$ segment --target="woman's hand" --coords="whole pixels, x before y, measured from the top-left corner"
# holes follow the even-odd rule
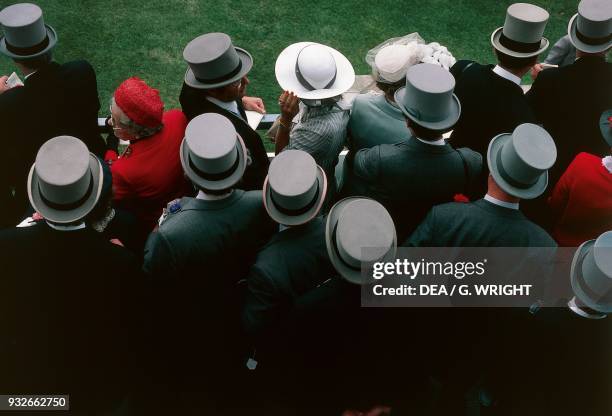
[[[298,114],[299,110],[299,99],[293,92],[289,91],[285,91],[280,95],[278,103],[279,103],[281,114],[281,121],[285,126],[290,126],[294,117]]]

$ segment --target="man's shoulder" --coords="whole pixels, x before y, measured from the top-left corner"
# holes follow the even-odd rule
[[[446,221],[447,219],[453,220],[459,217],[477,217],[481,215],[473,202],[450,202],[442,204],[436,205],[432,207],[431,211],[436,220]]]

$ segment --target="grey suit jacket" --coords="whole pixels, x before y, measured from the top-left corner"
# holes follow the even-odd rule
[[[470,193],[479,183],[482,166],[482,159],[481,155],[469,149],[462,149],[463,159],[457,150],[448,144],[441,146],[426,144],[413,137],[398,144],[384,144],[361,150],[356,154],[354,162],[354,174],[366,185],[355,194],[372,197],[385,205],[394,220],[400,241],[408,235],[433,205],[452,201],[455,194],[462,193]]]
[[[558,40],[553,46],[550,50],[544,62],[549,64],[553,64],[561,66],[566,66],[572,64],[576,59],[576,49],[571,42],[569,38],[569,35],[565,35]]]
[[[287,229],[275,235],[259,253],[255,263],[249,272],[247,280],[247,294],[242,316],[243,324],[249,333],[255,334],[266,329],[286,315],[293,307],[298,298],[314,289],[332,276],[336,274],[328,257],[325,239],[325,218],[317,217],[307,224]]]
[[[227,199],[209,201],[186,197],[180,200],[180,208],[165,219],[157,231],[150,235],[145,247],[144,272],[161,280],[173,279],[194,281],[199,285],[215,285],[221,282],[233,284],[245,276],[258,251],[275,230],[275,226],[265,211],[260,191],[244,191],[236,189]]]
[[[423,221],[404,244],[404,246],[421,247],[557,247],[556,243],[545,230],[530,221],[518,210],[502,207],[482,199],[471,203],[449,203],[436,206],[431,209]]]

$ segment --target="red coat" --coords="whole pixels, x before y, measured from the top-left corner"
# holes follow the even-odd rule
[[[135,214],[145,231],[151,231],[154,227],[161,214],[163,208],[169,201],[186,195],[190,189],[189,184],[184,175],[179,156],[180,145],[183,139],[187,123],[187,119],[181,111],[176,109],[163,113],[163,129],[153,136],[132,142],[122,156],[112,163],[111,167],[113,178],[113,203],[116,207],[125,209]]]
[[[552,234],[560,246],[575,247],[588,240],[597,238],[603,232],[612,230],[612,174],[602,164],[602,158],[585,152],[577,155],[556,185],[548,202],[556,220]]]

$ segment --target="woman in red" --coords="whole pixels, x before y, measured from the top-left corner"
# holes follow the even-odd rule
[[[612,230],[612,156],[601,157],[584,152],[577,155],[556,185],[548,202],[555,216],[556,221],[552,234],[560,246],[577,247],[585,241],[596,238],[604,232]],[[601,132],[608,145],[612,147],[612,109],[604,112],[601,117],[600,122]]]
[[[107,152],[105,159],[111,163],[113,182],[113,206],[131,212],[136,217],[143,242],[155,226],[164,208],[169,201],[183,196],[191,190],[184,176],[179,157],[179,150],[187,123],[186,118],[182,112],[176,109],[164,112],[164,105],[157,90],[150,87],[142,80],[136,77],[132,77],[123,82],[116,90],[111,101],[111,116],[109,123],[113,128],[116,137],[130,142],[120,157],[113,151]]]

